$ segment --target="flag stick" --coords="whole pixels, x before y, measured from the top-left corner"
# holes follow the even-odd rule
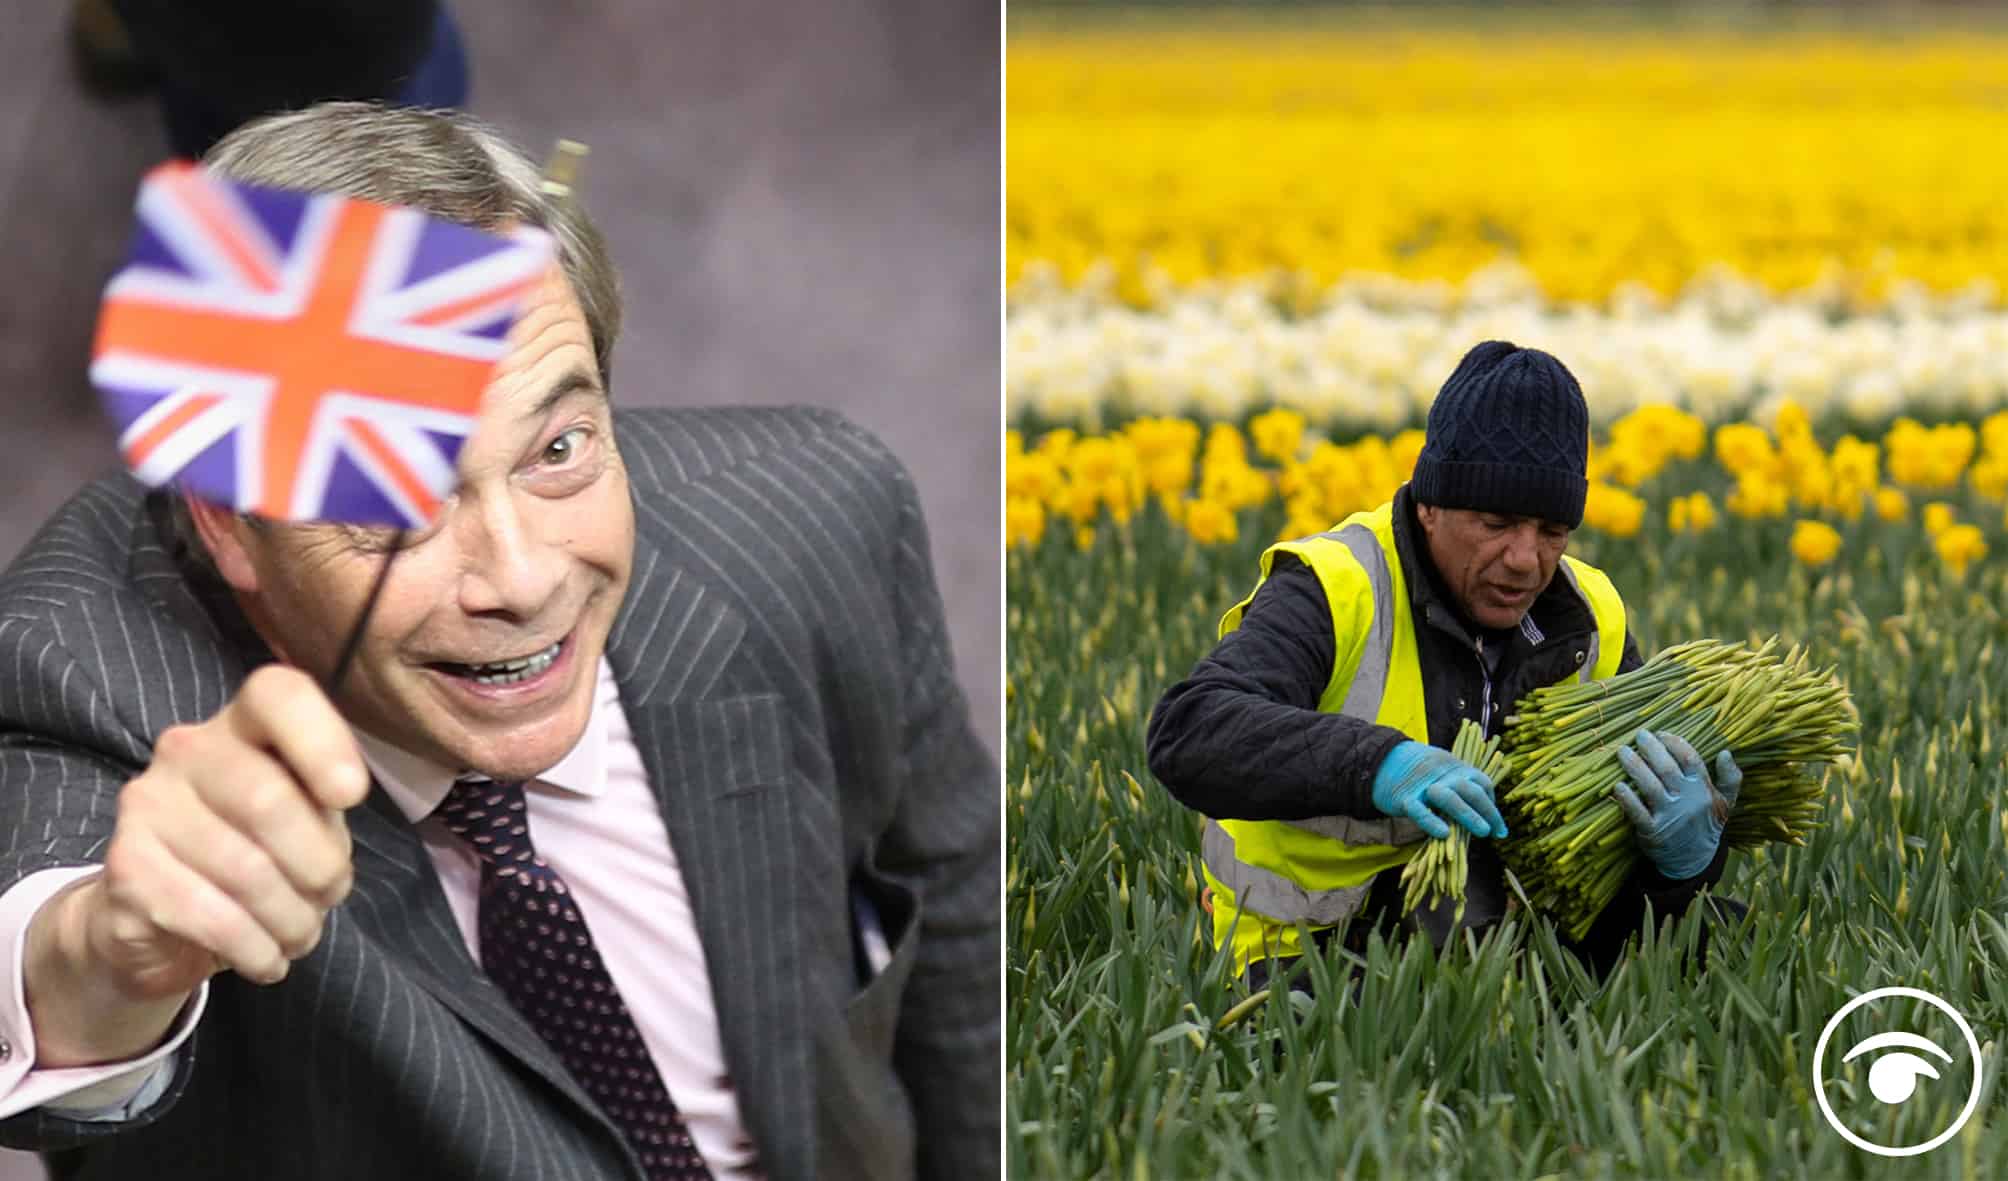
[[[365,631],[386,583],[396,556],[404,548],[408,534],[407,529],[401,527],[396,530],[390,547],[374,580],[364,605],[344,644],[336,665],[330,677],[326,691],[329,698],[335,698],[339,693],[348,671],[360,647]]]

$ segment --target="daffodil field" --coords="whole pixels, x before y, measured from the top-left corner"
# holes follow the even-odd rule
[[[2008,1002],[2008,312],[2008,153],[1976,146],[2008,143],[2008,35],[1706,33],[1311,26],[1172,22],[1017,30],[1008,42],[1007,597],[1007,1148],[1013,1177],[2008,1177],[2008,1095],[1998,1081]],[[1220,614],[1248,592],[1267,543],[1320,530],[1388,498],[1414,465],[1428,402],[1465,348],[1491,337],[1554,351],[1581,379],[1593,417],[1590,504],[1568,550],[1612,575],[1645,653],[1702,636],[1801,645],[1848,684],[1861,715],[1860,756],[1829,773],[1827,816],[1804,845],[1734,853],[1720,891],[1751,906],[1749,927],[1692,963],[1693,919],[1655,934],[1601,984],[1523,913],[1481,946],[1372,945],[1352,1003],[1341,957],[1309,964],[1318,999],[1245,990],[1212,952],[1197,887],[1199,823],[1149,777],[1143,735],[1151,704],[1211,646]],[[1964,1130],[1925,1155],[1887,1159],[1849,1145],[1818,1112],[1812,1058],[1824,1022],[1853,996],[1888,984],[1928,989],[1960,1008],[1981,1042],[1982,1095]],[[1839,1065],[1831,1048],[1821,1077],[1850,1127],[1891,1144],[1917,1144],[1953,1121],[1967,1097],[1958,1062],[1899,1106],[1870,1095],[1866,1060]]]
[[[1579,33],[1563,28],[1299,28],[1283,23],[1023,31],[1007,47],[1007,397],[1013,413],[1071,426],[1164,412],[1227,418],[1280,404],[1347,433],[1415,423],[1459,354],[1489,336],[1545,348],[1568,361],[1604,423],[1646,403],[1673,402],[1714,424],[1792,397],[1816,416],[1831,407],[1872,422],[1900,413],[1980,415],[2008,401],[2008,219],[2000,210],[2008,182],[2008,113],[1998,94],[2008,70],[2008,35],[1964,30],[1927,35]]]

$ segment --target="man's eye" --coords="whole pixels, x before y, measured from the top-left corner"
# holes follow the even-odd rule
[[[573,461],[583,446],[585,427],[571,429],[554,438],[547,446],[542,457],[545,464],[551,466],[562,466]]]

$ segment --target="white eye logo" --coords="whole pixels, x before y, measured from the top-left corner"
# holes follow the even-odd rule
[[[1923,990],[1905,987],[1884,987],[1865,992],[1840,1008],[1826,1023],[1816,1045],[1812,1065],[1815,1096],[1822,1114],[1838,1134],[1860,1149],[1887,1157],[1913,1156],[1931,1151],[1953,1137],[1976,1110],[1982,1089],[1982,1064],[1980,1043],[1964,1017],[1942,998]],[[1965,1065],[1952,1074],[1971,1073],[1967,1101],[1952,1124],[1927,1141],[1910,1145],[1884,1145],[1866,1139],[1847,1126],[1836,1112],[1828,1094],[1823,1064],[1830,1039],[1844,1018],[1868,1004],[1898,998],[1924,1002],[1946,1015],[1959,1028],[1970,1055]],[[1941,1078],[1938,1067],[1929,1059],[1908,1051],[1917,1050],[1935,1057],[1949,1067],[1957,1065],[1952,1055],[1931,1040],[1911,1032],[1887,1031],[1863,1038],[1843,1055],[1843,1063],[1884,1050],[1888,1053],[1869,1064],[1868,1089],[1878,1101],[1891,1106],[1907,1101],[1917,1093],[1919,1077]]]
[[[1918,1076],[1940,1077],[1938,1071],[1926,1060],[1908,1052],[1894,1052],[1873,1062],[1869,1071],[1869,1087],[1872,1094],[1883,1103],[1893,1105],[1906,1101],[1916,1092]],[[1949,1065],[1954,1061],[1950,1054],[1929,1039],[1910,1033],[1892,1031],[1865,1038],[1844,1055],[1843,1062],[1892,1046],[1903,1046],[1932,1053]]]

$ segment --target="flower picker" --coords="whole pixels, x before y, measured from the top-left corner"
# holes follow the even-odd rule
[[[1588,411],[1579,383],[1556,357],[1494,340],[1473,347],[1437,393],[1411,480],[1381,507],[1265,551],[1254,592],[1226,612],[1215,648],[1155,705],[1147,735],[1151,771],[1179,801],[1205,816],[1201,849],[1216,946],[1231,949],[1233,968],[1258,988],[1294,957],[1336,944],[1361,951],[1370,932],[1423,932],[1440,945],[1460,930],[1484,931],[1506,914],[1508,851],[1540,834],[1547,814],[1499,792],[1499,778],[1453,748],[1467,723],[1513,759],[1517,748],[1507,719],[1537,717],[1541,691],[1592,688],[1645,666],[1627,626],[1623,597],[1604,573],[1564,553],[1587,501]],[[1649,910],[1661,918],[1680,915],[1721,878],[1741,775],[1737,742],[1763,743],[1762,735],[1738,730],[1709,745],[1707,766],[1678,718],[1653,716],[1623,743],[1601,736],[1610,779],[1627,778],[1637,806],[1598,816],[1595,840],[1624,846],[1625,857],[1596,865],[1607,897],[1590,924],[1568,923],[1562,939],[1599,974],[1612,967]],[[1401,878],[1409,861],[1456,830],[1468,835],[1464,898],[1411,907]],[[1717,899],[1709,923],[1733,920],[1742,906]]]

